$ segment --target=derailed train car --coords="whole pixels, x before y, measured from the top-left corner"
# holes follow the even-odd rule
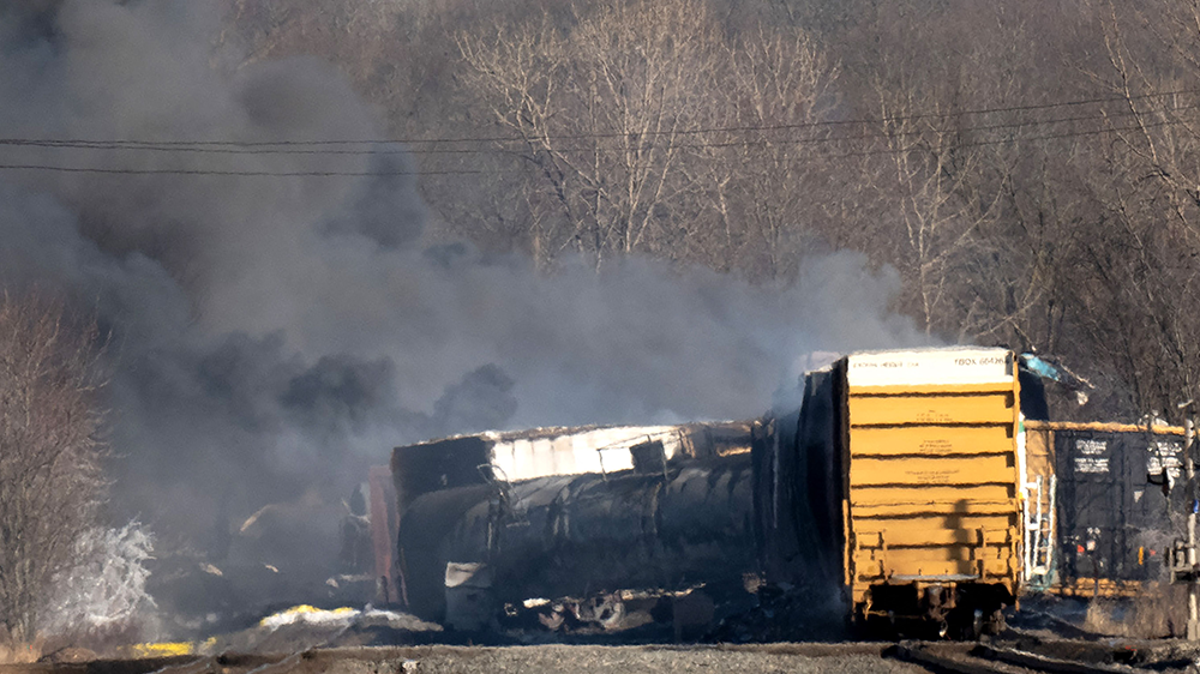
[[[642,587],[671,587],[712,580],[713,568],[747,569],[753,566],[750,421],[672,426],[556,428],[461,437],[395,449],[392,466],[401,512],[397,562],[409,609],[423,617],[466,625],[483,619],[492,607],[533,597],[579,596],[600,591]]]
[[[397,448],[392,460],[401,506],[398,559],[411,609],[426,618],[445,619],[448,605],[470,599],[485,607],[532,597],[577,596],[596,591],[722,583],[753,572],[770,580],[816,588],[842,587],[847,610],[859,620],[975,632],[1018,594],[1023,530],[1020,517],[1019,390],[1014,355],[1005,350],[959,348],[855,354],[807,377],[800,409],[773,413],[753,426],[753,452],[668,453],[664,443],[653,438],[623,447],[629,459],[624,470],[574,475],[513,475],[517,461],[497,470],[494,446],[463,449],[460,458],[425,448]],[[432,465],[442,484],[423,494],[413,488],[417,465]],[[553,472],[557,463],[543,450],[543,463]]]
[[[400,534],[411,610],[420,615],[442,618],[454,626],[485,625],[489,614],[501,605],[539,597],[583,597],[593,593],[642,588],[679,588],[726,579],[736,580],[755,563],[752,524],[752,474],[748,455],[727,460],[693,462],[664,474],[574,475],[543,477],[515,483],[499,493],[487,485],[446,490],[417,499],[403,519]]]
[[[1160,424],[1084,423],[1034,420],[1025,423],[1025,443],[1030,457],[1041,457],[1040,466],[1031,464],[1029,476],[1048,496],[1040,508],[1048,515],[1042,527],[1028,527],[1050,543],[1036,546],[1028,571],[1030,591],[1085,597],[1134,596],[1147,590],[1149,585],[1169,580],[1165,554],[1185,533],[1187,499],[1182,475],[1185,428]]]
[[[1001,609],[1016,602],[1022,571],[1023,529],[1021,525],[1023,458],[1018,440],[1020,388],[1014,354],[1002,349],[955,348],[854,354],[806,378],[804,402],[798,413],[773,416],[773,429],[755,460],[760,467],[759,511],[762,518],[764,566],[768,579],[797,583],[813,577],[841,585],[852,617],[858,622],[898,629],[967,635],[1002,625]]]

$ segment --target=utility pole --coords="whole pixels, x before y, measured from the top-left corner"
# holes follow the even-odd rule
[[[1192,416],[1188,414],[1185,420],[1184,460],[1187,482],[1188,513],[1187,518],[1187,565],[1190,571],[1188,578],[1188,617],[1186,631],[1187,640],[1200,640],[1200,615],[1198,615],[1198,592],[1197,573],[1200,569],[1197,565],[1196,529],[1197,521],[1197,512],[1200,508],[1200,504],[1197,500],[1194,463],[1192,453],[1194,433],[1194,424]]]
[[[1200,588],[1197,583],[1200,578],[1200,567],[1197,556],[1197,538],[1196,533],[1197,517],[1200,512],[1200,503],[1197,499],[1197,490],[1195,468],[1192,451],[1195,437],[1194,420],[1189,410],[1185,418],[1184,427],[1183,468],[1186,479],[1185,495],[1187,500],[1187,532],[1185,541],[1176,540],[1170,552],[1169,559],[1173,583],[1188,583],[1188,616],[1186,626],[1186,639],[1191,640],[1200,640]],[[1178,405],[1179,409],[1188,409],[1194,402],[1190,401]],[[1152,420],[1147,427],[1153,439]],[[1164,463],[1164,473],[1168,470]]]

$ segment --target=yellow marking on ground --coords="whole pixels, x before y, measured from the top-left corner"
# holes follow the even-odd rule
[[[194,654],[196,649],[194,643],[188,642],[158,642],[154,643],[147,643],[135,644],[129,647],[132,657],[137,658],[145,658],[162,657]]]

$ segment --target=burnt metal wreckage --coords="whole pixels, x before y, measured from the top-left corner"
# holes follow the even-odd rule
[[[811,631],[841,626],[899,635],[967,638],[1004,628],[1004,614],[1026,594],[1121,596],[1142,591],[1168,574],[1162,561],[1178,536],[1183,489],[1173,489],[1184,464],[1185,429],[1158,424],[1134,425],[1049,422],[1042,381],[1066,378],[1047,361],[997,348],[953,348],[854,353],[803,377],[797,405],[778,407],[757,420],[668,426],[553,428],[459,436],[394,449],[388,485],[383,469],[371,473],[369,520],[381,599],[406,605],[416,616],[462,630],[490,630],[523,619],[547,629],[619,629],[668,616],[679,640],[709,634],[738,640],[737,622],[793,622]],[[795,634],[765,627],[758,634]]]

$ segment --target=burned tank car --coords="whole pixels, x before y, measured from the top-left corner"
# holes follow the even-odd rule
[[[410,610],[424,619],[445,620],[450,569],[487,569],[474,574],[478,589],[492,608],[537,597],[579,597],[594,593],[627,589],[681,589],[700,583],[741,580],[743,574],[757,569],[753,508],[753,479],[750,455],[738,455],[691,460],[650,473],[628,470],[617,473],[546,476],[508,484],[497,482],[441,490],[418,497],[409,504],[400,525],[399,550]]]

